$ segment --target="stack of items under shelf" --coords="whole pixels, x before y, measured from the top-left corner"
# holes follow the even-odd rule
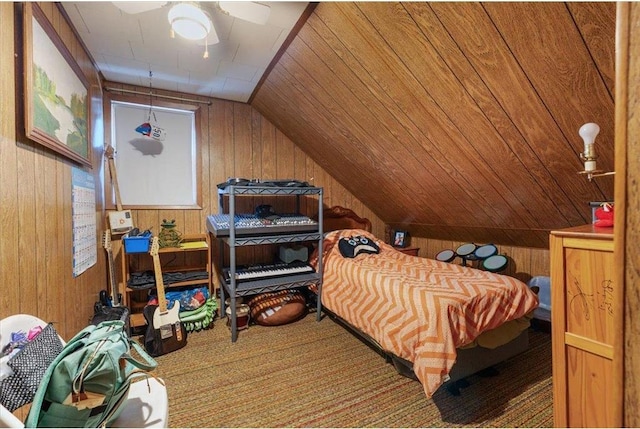
[[[217,307],[217,301],[209,297],[202,306],[194,310],[181,311],[179,314],[179,318],[184,325],[188,332],[199,331],[208,328],[213,322]]]
[[[217,308],[217,301],[209,296],[209,292],[207,287],[197,287],[178,291],[169,291],[165,292],[166,298],[169,303],[176,302],[180,305],[180,310],[179,317],[188,332],[199,331],[207,328],[212,324]],[[156,297],[152,297],[148,303],[154,304]]]

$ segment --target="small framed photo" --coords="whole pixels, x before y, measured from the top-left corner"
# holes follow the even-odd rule
[[[392,243],[394,247],[399,247],[403,248],[408,246],[409,233],[407,231],[399,230],[395,230],[393,236],[393,243]]]

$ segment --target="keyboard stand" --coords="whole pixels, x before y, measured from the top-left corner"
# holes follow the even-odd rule
[[[207,216],[207,228],[212,238],[218,240],[220,247],[220,263],[219,267],[221,315],[226,315],[226,307],[230,306],[231,314],[230,328],[232,342],[237,341],[238,333],[236,315],[236,298],[267,292],[306,287],[314,285],[317,287],[316,314],[317,321],[321,321],[322,259],[320,258],[314,272],[239,281],[236,276],[239,270],[236,261],[236,251],[237,247],[271,244],[310,242],[316,243],[319,254],[322,254],[323,244],[323,189],[319,187],[292,187],[262,186],[253,184],[249,186],[230,185],[218,190],[219,198],[219,214]],[[317,222],[301,214],[303,221],[292,221],[290,225],[284,225],[289,219],[285,216],[282,224],[268,225],[261,227],[248,222],[249,228],[242,228],[236,225],[237,216],[248,216],[252,222],[251,215],[237,215],[235,202],[237,197],[259,195],[292,196],[296,197],[296,213],[300,213],[300,196],[317,198],[317,206],[315,201],[307,206],[317,208]],[[229,281],[225,281],[224,262],[225,246],[229,247],[229,266],[225,268],[228,274]],[[228,198],[228,207],[225,207],[225,198]],[[228,294],[229,304],[225,303]]]

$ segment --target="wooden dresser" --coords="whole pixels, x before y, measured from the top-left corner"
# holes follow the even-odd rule
[[[551,271],[551,317],[553,364],[554,426],[559,427],[622,427],[622,379],[616,376],[616,366],[622,358],[621,353],[616,351],[623,332],[616,332],[614,318],[621,316],[623,309],[616,306],[618,290],[614,284],[613,228],[596,228],[592,224],[551,232],[550,241]]]

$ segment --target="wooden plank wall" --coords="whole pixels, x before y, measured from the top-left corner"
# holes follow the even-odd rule
[[[0,6],[0,119],[0,217],[2,226],[0,233],[0,318],[17,313],[28,313],[53,322],[61,335],[68,338],[87,325],[100,289],[106,288],[105,252],[98,247],[98,263],[76,278],[72,274],[72,227],[71,172],[73,162],[25,138],[22,99],[22,16],[20,3],[2,2]],[[91,140],[93,169],[84,169],[92,173],[96,186],[96,216],[99,232],[103,226],[103,197],[101,159],[103,139],[102,120],[102,96],[96,69],[54,3],[41,3],[43,11],[81,68],[91,85]]]
[[[584,122],[596,121],[601,127],[598,143],[598,167],[609,171],[613,166],[613,95],[615,4],[603,2],[320,2],[256,93],[251,104],[288,135],[334,177],[352,191],[384,221],[415,236],[454,240],[493,241],[502,244],[548,248],[548,231],[590,222],[589,201],[611,200],[614,182],[608,177],[591,183],[576,173],[583,167],[578,155],[583,145],[577,131]]]
[[[640,283],[640,260],[638,256],[638,243],[640,239],[640,162],[640,117],[637,113],[640,103],[640,5],[635,2],[621,2],[618,6],[618,18],[623,25],[618,30],[617,68],[616,95],[616,224],[614,231],[615,256],[617,270],[615,280],[617,284],[624,285],[624,296],[619,297],[620,304],[625,303],[620,337],[616,347],[624,348],[624,368],[617,368],[618,376],[624,379],[624,427],[640,427],[640,411],[637,406],[640,394],[640,326],[638,322],[638,313],[640,309],[640,295],[637,288]]]

